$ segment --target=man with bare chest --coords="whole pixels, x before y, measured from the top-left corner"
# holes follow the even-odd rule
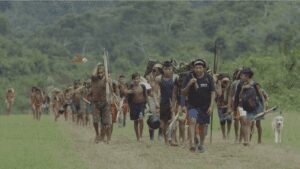
[[[40,89],[36,87],[32,87],[31,100],[31,104],[33,111],[34,119],[39,120],[40,120],[42,110],[43,98],[44,100],[43,95],[41,89]]]
[[[83,100],[82,102],[83,94],[83,86],[80,86],[80,80],[75,80],[74,83],[74,88],[72,96],[72,108],[73,114],[74,112],[77,117],[77,124],[79,124],[83,125],[83,110],[84,112],[83,105]]]
[[[128,84],[126,81],[125,77],[124,75],[120,75],[118,81],[118,87],[121,100],[123,99],[123,104],[121,108],[122,109],[121,112],[123,113],[119,115],[122,117],[117,120],[121,120],[123,121],[119,123],[123,123],[119,126],[124,127],[126,126],[126,118],[127,114],[129,111],[128,101],[126,95],[126,94],[127,93],[123,92],[127,90],[129,85]]]
[[[109,143],[111,136],[111,123],[110,102],[109,104],[106,98],[106,82],[104,65],[102,64],[98,64],[95,70],[92,75],[91,80],[91,98],[93,106],[93,123],[96,134],[95,142],[97,143],[100,141],[104,141],[106,135],[107,140],[106,138],[107,143]],[[99,129],[99,122],[101,126],[101,134],[100,136]]]
[[[152,116],[159,115],[159,100],[160,92],[159,88],[156,83],[156,77],[162,74],[162,65],[159,63],[158,63],[153,66],[151,73],[149,73],[146,77],[148,83],[150,84],[151,88],[148,92],[148,96],[149,110],[151,114],[148,118],[152,118]],[[154,129],[152,129],[149,125],[149,130],[150,140],[154,141]],[[158,136],[159,140],[162,136],[162,131],[160,127]]]
[[[147,100],[146,86],[140,84],[140,76],[138,73],[134,73],[133,75],[132,73],[132,85],[130,85],[129,90],[128,90],[124,93],[128,94],[128,102],[130,109],[130,119],[134,121],[134,128],[137,140],[137,141],[141,141],[141,140],[143,133],[143,128],[144,124],[143,123],[143,119],[145,111]]]
[[[12,111],[12,106],[14,102],[15,94],[15,92],[13,88],[9,88],[6,93],[5,101],[7,105],[7,115],[11,115],[10,114]]]
[[[63,91],[55,91],[53,97],[53,108],[54,108],[53,110],[55,115],[55,119],[53,120],[57,121],[60,116],[61,115],[65,113],[66,113],[63,108],[63,107],[65,100],[65,99]]]

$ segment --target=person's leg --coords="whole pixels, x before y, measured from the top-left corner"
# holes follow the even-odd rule
[[[143,135],[144,122],[143,119],[139,119],[139,131],[140,139],[142,139]]]
[[[39,120],[39,108],[37,106],[36,111],[36,119]]]
[[[54,120],[57,121],[60,115],[56,109],[54,109]]]
[[[196,120],[195,118],[190,118],[189,123],[189,136],[190,148],[191,150],[195,150],[195,138],[194,140],[195,136]]]
[[[224,118],[224,113],[226,113],[223,108],[218,107],[218,115],[221,129],[223,140],[227,139],[226,138],[225,131],[225,124],[226,122]]]
[[[33,108],[33,116],[35,121],[37,118],[37,114],[36,116],[37,112],[37,109],[35,105]]]
[[[160,122],[162,130],[162,133],[164,138],[165,144],[169,144],[169,141],[167,133],[168,125],[169,127],[168,121],[171,117],[170,110],[171,109],[167,107],[169,106],[164,105],[160,105]]]
[[[123,106],[123,110],[122,108],[123,112],[123,127],[127,126],[126,125],[126,119],[128,111],[129,107],[128,109],[128,105],[126,102]]]
[[[154,129],[153,129],[149,127],[149,131],[150,141],[154,141]]]
[[[66,106],[64,109],[64,118],[66,122],[68,118],[68,110]]]
[[[164,123],[167,123],[163,120],[161,120],[160,124],[161,122],[162,134],[164,138],[165,144],[168,144],[168,139],[167,138],[166,131],[167,127],[166,129],[166,124]]]
[[[123,127],[127,126],[126,125],[126,114],[128,113],[124,113],[123,118]]]
[[[258,144],[262,143],[262,133],[261,120],[257,120],[256,123],[256,125],[258,133]]]
[[[249,140],[250,135],[251,121],[247,119],[245,119],[244,118],[242,127],[243,129],[244,144],[245,146],[249,145],[249,142],[250,138]]]
[[[106,128],[104,124],[102,123],[104,122],[101,122],[100,135],[100,141],[104,141],[105,140],[106,132]],[[101,117],[100,118],[101,120]]]
[[[41,104],[38,108],[38,118],[39,122],[41,118],[41,110],[42,112],[41,108]]]
[[[110,126],[110,133],[112,134],[113,133],[113,129],[114,127],[113,122]]]
[[[228,140],[230,134],[232,121],[233,120],[229,119],[227,121],[227,136],[226,136]]]
[[[172,133],[172,144],[173,146],[177,146],[178,145],[177,134],[177,127],[178,129],[177,124],[176,125]],[[177,120],[176,122],[174,123],[177,123]]]
[[[75,124],[76,118],[75,113],[76,112],[72,111],[72,120]]]
[[[99,123],[97,122],[93,122],[93,125],[95,130],[96,136],[97,136],[101,135],[99,133]]]
[[[235,139],[235,143],[239,143],[238,142],[240,135],[239,136],[240,124],[239,126],[240,122],[239,117],[237,117],[237,113],[239,112],[235,111],[234,114],[234,125]]]
[[[11,111],[12,104],[9,102],[7,104],[7,115],[10,115]]]
[[[106,142],[108,145],[111,139],[112,129],[113,122],[112,124],[112,117],[111,108],[110,110],[111,106],[107,103],[105,103],[102,108],[101,110],[102,114],[102,118],[101,121],[103,125],[102,124],[102,128],[104,128],[104,138],[106,135]]]
[[[226,121],[224,120],[222,121],[220,121],[221,128],[223,140],[227,139],[226,138],[225,131],[226,130],[225,127]]]
[[[42,112],[42,106],[40,106],[39,111],[39,117],[41,120]]]
[[[77,125],[81,125],[81,116],[78,112],[77,115]]]
[[[199,143],[197,147],[197,151],[200,153],[201,153],[205,152],[204,145],[205,140],[207,133],[208,127],[210,123],[210,117],[206,112],[208,111],[204,109],[198,109],[198,112],[197,123],[199,131],[199,137],[200,135]]]
[[[162,140],[161,139],[163,135],[163,131],[161,125],[158,130],[158,140]]]
[[[86,121],[85,119],[86,123],[86,125],[87,127],[90,123],[89,111],[88,113],[87,111],[86,116]]]
[[[199,128],[200,132],[199,135],[200,133],[200,145],[202,145],[203,147],[205,139],[206,134],[205,136],[205,132],[207,125],[205,124],[199,124]]]
[[[134,129],[137,141],[139,141],[139,131],[138,124],[138,120],[134,120]]]
[[[59,114],[56,114],[54,119],[56,123],[57,119],[58,121],[59,115]]]
[[[97,105],[94,105],[92,110],[93,120],[93,124],[96,136],[95,137],[95,141],[97,144],[100,140],[99,126],[100,118],[100,114],[99,109],[95,106]],[[72,114],[73,116],[73,113]]]
[[[6,115],[9,115],[9,104],[7,100],[6,103]]]
[[[185,122],[184,121],[180,121],[179,124],[179,141],[182,143],[186,142],[185,141]]]
[[[244,119],[241,117],[239,120],[240,127],[239,130],[239,143],[242,143],[242,141],[244,138],[243,128],[242,128],[244,123]]]
[[[112,131],[113,124],[106,124],[104,127],[106,132],[106,136],[107,138],[106,143],[109,144],[111,139]]]
[[[204,143],[206,135],[205,130],[206,132],[207,124],[201,124],[197,123],[197,124],[199,131],[199,135],[200,137],[199,142],[197,147],[197,151],[200,153],[204,153],[205,151],[204,147]]]

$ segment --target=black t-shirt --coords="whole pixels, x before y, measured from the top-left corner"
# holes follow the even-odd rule
[[[195,85],[192,85],[189,90],[188,93],[188,105],[193,107],[197,107],[201,108],[206,109],[210,106],[211,100],[211,93],[216,90],[215,89],[214,81],[212,77],[212,76],[207,73],[206,72],[202,78],[197,78],[197,83],[199,87],[197,90],[195,87]],[[183,86],[186,87],[189,81],[193,78],[192,73],[189,73],[185,79],[184,78]],[[196,77],[195,74],[194,77]]]

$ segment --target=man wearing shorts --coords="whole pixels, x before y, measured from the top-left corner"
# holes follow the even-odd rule
[[[183,84],[184,88],[182,90],[183,95],[187,95],[188,110],[189,114],[189,118],[196,121],[196,125],[200,131],[199,133],[200,137],[200,142],[197,148],[200,153],[206,152],[203,146],[205,138],[205,133],[207,126],[210,122],[210,115],[212,111],[213,107],[213,103],[215,96],[215,89],[213,77],[206,72],[206,63],[203,59],[199,59],[193,62],[193,71],[189,74],[187,76]],[[190,139],[192,140],[194,132],[193,127]],[[190,150],[193,151],[195,148],[192,143]]]
[[[220,122],[223,139],[228,139],[231,127],[232,121],[232,116],[231,112],[228,108],[228,102],[230,95],[229,97],[230,83],[230,79],[222,74],[221,73],[218,77],[216,84],[216,95],[217,93],[216,101],[218,109],[219,120]],[[226,126],[227,128],[227,133],[226,130]]]
[[[105,72],[104,65],[102,64],[98,64],[93,73],[91,79],[91,98],[93,106],[93,124],[95,131],[96,135],[95,142],[97,143],[100,141],[104,141],[104,140],[106,136],[106,141],[108,144],[111,138],[111,129],[110,129],[112,124],[111,119],[110,103],[107,102],[106,95],[106,81],[109,81],[111,84],[111,80],[105,78]],[[101,126],[101,135],[99,132],[99,123]]]
[[[171,134],[173,138],[168,138],[167,133],[166,133],[171,121],[174,116],[175,118],[175,112],[176,104],[175,106],[177,93],[176,92],[178,88],[178,75],[173,72],[173,66],[171,62],[166,60],[163,64],[163,69],[162,67],[163,72],[162,75],[156,77],[156,83],[160,91],[160,102],[159,106],[160,114],[160,120],[161,126],[166,144],[174,145],[178,144],[174,143],[175,139],[175,131]]]
[[[140,84],[140,77],[139,73],[135,73],[133,74],[132,75],[132,85],[130,85],[129,89],[124,92],[127,94],[128,94],[128,101],[130,112],[130,119],[134,121],[134,130],[136,135],[137,141],[141,141],[141,140],[143,133],[143,128],[144,124],[143,119],[145,111],[147,100],[147,95],[146,88],[144,85]]]

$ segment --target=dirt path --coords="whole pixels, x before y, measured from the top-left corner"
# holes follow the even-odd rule
[[[79,153],[81,158],[89,169],[163,169],[190,169],[194,168],[209,169],[215,168],[246,169],[264,169],[268,168],[277,169],[298,169],[300,165],[300,154],[290,148],[274,144],[266,145],[267,144],[260,145],[254,144],[249,147],[245,147],[241,145],[235,144],[230,141],[226,142],[217,137],[218,133],[214,133],[214,142],[212,145],[208,144],[206,146],[207,151],[203,154],[197,154],[189,152],[187,147],[182,146],[178,147],[169,147],[158,141],[152,143],[145,137],[142,143],[136,143],[131,123],[125,128],[119,128],[115,127],[111,143],[108,145],[103,143],[95,144],[94,141],[94,132],[92,127],[83,127],[75,125],[71,123],[58,122],[73,139],[72,146],[74,147],[75,151]],[[148,136],[147,126],[144,129],[144,136]]]

